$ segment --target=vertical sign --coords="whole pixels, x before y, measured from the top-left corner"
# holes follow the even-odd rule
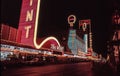
[[[20,36],[16,38],[18,39],[17,41],[21,42],[22,44],[31,45],[29,46],[34,46],[33,40],[34,36],[35,23],[36,19],[36,14],[38,2],[40,0],[22,0],[22,5],[20,19],[18,30],[18,35],[20,31],[20,34],[22,31],[21,38],[19,38],[21,36],[17,35]],[[20,39],[22,40],[18,40]]]
[[[91,24],[91,20],[89,19],[85,19],[87,20],[80,20],[79,23],[79,28],[83,27],[82,28],[83,32],[87,33],[88,35],[89,33],[88,38],[89,38],[88,41],[89,45],[88,43],[88,49],[89,47],[92,51],[92,37]]]
[[[58,46],[60,46],[59,42],[58,41],[55,37],[49,37],[44,40],[39,44],[37,42],[37,35],[38,21],[39,17],[40,7],[41,0],[23,0],[22,5],[21,13],[20,17],[20,21],[17,35],[17,39],[16,41],[26,45],[32,46],[38,49],[40,49],[44,44],[45,43],[50,39],[52,39],[58,43]],[[20,37],[22,38],[19,38]]]

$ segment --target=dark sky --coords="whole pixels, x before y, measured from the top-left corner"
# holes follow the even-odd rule
[[[76,23],[75,24],[74,28],[78,29],[78,21],[84,19],[91,19],[92,30],[93,34],[93,46],[96,52],[97,51],[99,53],[105,53],[106,49],[106,43],[109,38],[109,28],[111,24],[111,16],[113,11],[114,3],[118,1],[116,0],[42,0],[41,4],[40,23],[41,26],[39,26],[40,33],[44,33],[49,32],[49,33],[60,32],[65,31],[69,29],[69,25],[67,21],[67,17],[72,14],[76,15],[77,19]],[[1,0],[1,23],[7,24],[16,28],[18,28],[18,25],[20,16],[20,12],[22,0]]]

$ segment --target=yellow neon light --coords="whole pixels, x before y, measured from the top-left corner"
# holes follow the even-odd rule
[[[37,33],[38,21],[39,15],[40,9],[39,11],[40,7],[40,2],[42,1],[38,0],[37,9],[36,14],[35,27],[34,32],[34,36],[33,43],[34,41],[34,46],[38,49],[42,47],[44,43],[51,39],[55,40],[58,44],[59,47],[60,45],[60,44],[56,38],[54,37],[49,37],[42,41],[42,43],[38,45],[36,40],[37,38]]]
[[[50,40],[52,39],[56,41],[57,42],[59,47],[60,47],[60,45],[58,41],[55,37],[49,37],[44,40],[42,42],[39,46],[42,47],[44,44],[45,43]]]

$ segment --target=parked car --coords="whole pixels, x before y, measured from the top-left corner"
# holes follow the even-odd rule
[[[39,58],[34,58],[31,60],[23,62],[28,65],[34,65],[39,64],[40,61]]]

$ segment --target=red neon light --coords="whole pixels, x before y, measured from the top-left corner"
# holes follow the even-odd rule
[[[37,44],[36,40],[37,42],[36,38],[37,40],[37,29],[38,23],[39,11],[40,7],[39,9],[40,5],[40,0],[23,0],[21,13],[19,26],[18,33],[19,31],[23,34],[21,34],[21,38],[18,37],[17,41],[21,42],[23,44],[27,45],[32,46],[38,49],[42,47],[46,43],[46,46],[49,46],[47,44],[48,44],[47,40],[48,42],[51,38],[53,40],[52,42],[52,44],[54,40],[55,44],[57,43],[59,47],[60,45],[57,39],[53,37],[49,37],[42,41],[42,43],[38,44]]]
[[[23,0],[22,5],[20,19],[19,25],[18,32],[22,32],[21,37],[22,38],[17,37],[17,41],[27,45],[34,46],[33,42],[34,32],[35,25],[36,13],[38,0]],[[30,17],[28,20],[27,15],[30,15],[31,16],[31,20]],[[26,39],[26,35],[27,33],[26,33],[28,31],[28,36]],[[28,29],[27,31],[26,28],[27,27],[30,26]]]

